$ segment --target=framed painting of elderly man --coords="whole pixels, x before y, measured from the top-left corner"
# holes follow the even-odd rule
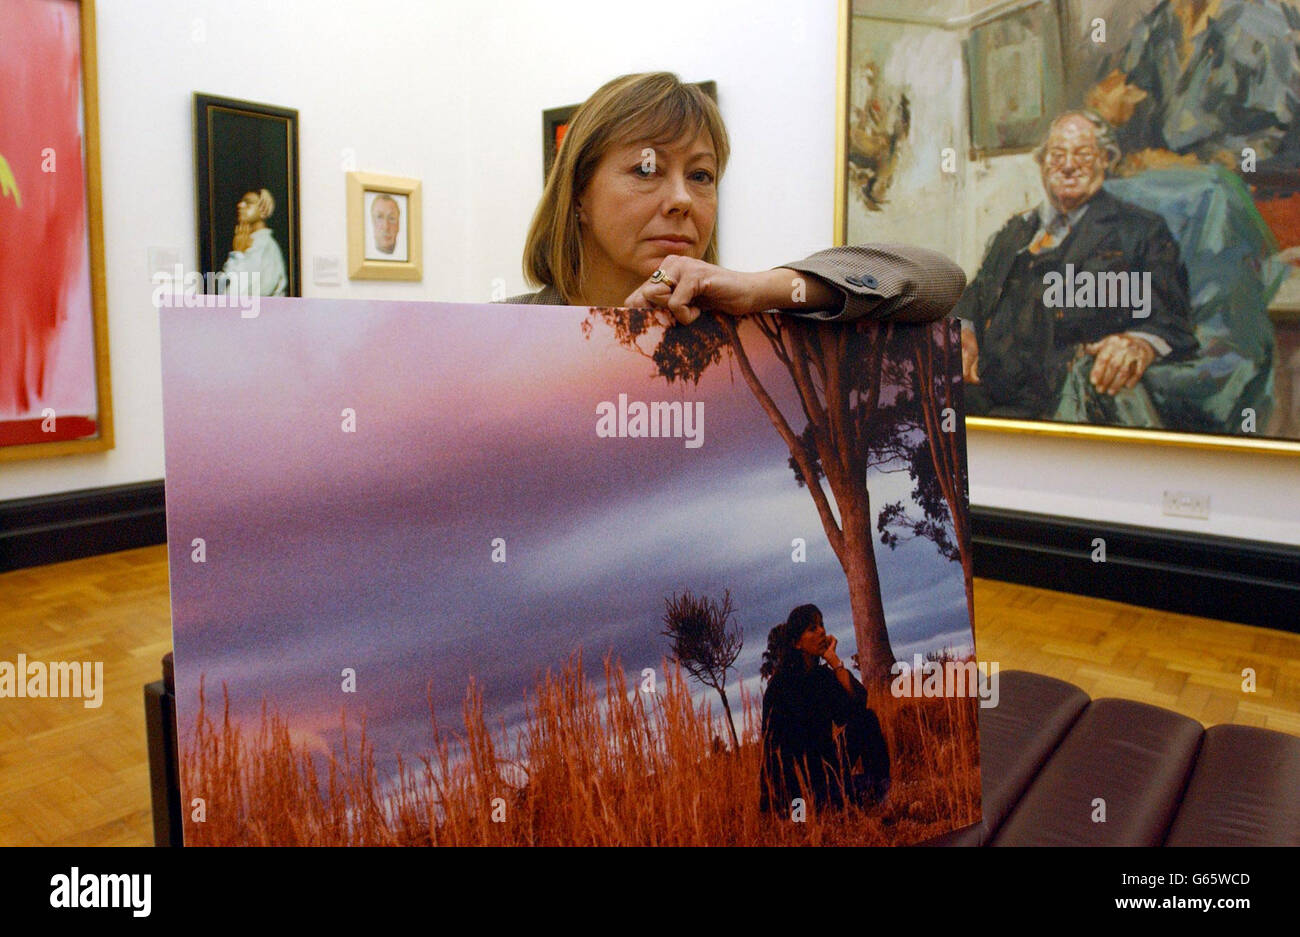
[[[349,263],[349,276],[354,279],[420,280],[422,275],[421,206],[422,190],[420,180],[375,173],[353,171],[346,175]]]
[[[299,222],[298,117],[296,110],[196,93],[194,97],[196,187],[199,265],[209,292],[226,292],[235,277],[243,278],[239,288],[263,296],[301,296]]]
[[[976,3],[980,10],[914,17],[892,0],[855,0],[843,11],[841,96],[846,125],[853,126],[848,90],[861,66],[853,36],[906,22],[914,44],[930,33],[964,49],[965,109],[950,120],[947,150],[904,129],[891,146],[892,201],[906,205],[921,185],[942,186],[943,175],[917,183],[914,167],[938,162],[954,196],[946,212],[949,229],[959,233],[958,260],[968,272],[968,286],[953,314],[962,320],[963,373],[971,425],[985,428],[1300,453],[1300,112],[1300,7],[1292,0],[1045,0],[1030,4]],[[1043,30],[1038,49],[1061,49],[1060,62],[1028,80],[1025,69],[992,68],[984,39],[1011,15],[1019,31]],[[940,93],[900,68],[879,81],[916,113],[936,112]],[[993,142],[988,121],[1008,99],[1024,114],[1043,114],[1030,135]],[[900,241],[923,235],[926,224],[884,203],[871,221]],[[854,156],[845,145],[839,155],[845,176]],[[844,187],[839,196],[852,212],[851,192]]]

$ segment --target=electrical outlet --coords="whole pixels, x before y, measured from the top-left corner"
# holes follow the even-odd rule
[[[1202,519],[1208,519],[1210,507],[1210,494],[1202,492],[1166,491],[1163,494],[1163,514],[1171,516],[1186,517]]]

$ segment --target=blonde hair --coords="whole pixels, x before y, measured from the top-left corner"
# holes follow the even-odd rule
[[[721,180],[729,155],[729,140],[717,105],[699,87],[682,83],[674,73],[658,72],[620,76],[606,83],[579,107],[571,120],[531,222],[524,249],[523,273],[530,284],[552,286],[570,302],[580,295],[583,273],[582,244],[576,204],[606,152],[613,146],[641,140],[666,143],[693,138],[703,131],[711,137],[717,157],[717,180]],[[715,225],[702,259],[717,264],[717,234]]]
[[[258,207],[259,215],[263,220],[268,219],[272,216],[275,206],[275,201],[268,189],[262,188],[258,194]]]

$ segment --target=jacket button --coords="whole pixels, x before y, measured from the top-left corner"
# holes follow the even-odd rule
[[[862,279],[856,275],[847,275],[845,278],[847,282],[853,285],[861,287],[866,285]]]
[[[863,286],[869,288],[873,288],[877,287],[878,283],[877,279],[873,276],[869,275],[865,275],[860,278]]]

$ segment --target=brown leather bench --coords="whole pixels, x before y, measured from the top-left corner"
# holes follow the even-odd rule
[[[924,845],[1217,845],[1300,845],[1300,738],[1276,731],[1237,725],[1218,725],[1206,730],[1197,721],[1159,707],[1124,699],[1091,699],[1077,686],[1049,677],[1021,671],[1000,672],[999,705],[980,712],[984,822],[930,841]]]

